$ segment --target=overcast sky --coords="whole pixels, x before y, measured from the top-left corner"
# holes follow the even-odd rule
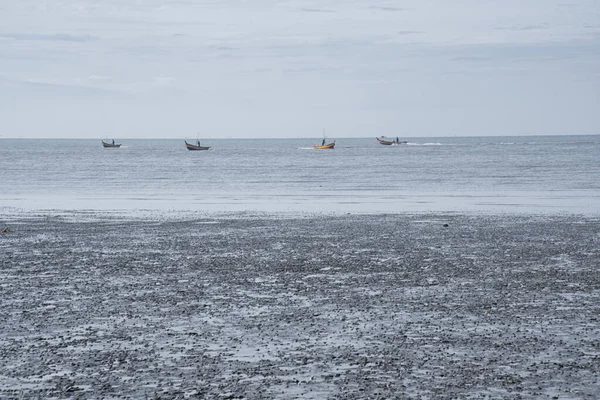
[[[0,0],[0,137],[164,138],[200,137],[213,138],[244,137],[319,137],[324,129],[334,137],[510,135],[600,133],[600,0],[349,0],[345,1],[311,0],[201,0]]]

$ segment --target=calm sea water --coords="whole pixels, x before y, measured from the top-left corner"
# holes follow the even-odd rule
[[[401,146],[381,146],[374,139],[337,139],[335,150],[315,150],[310,147],[320,139],[240,140],[204,140],[202,144],[214,147],[208,151],[195,152],[187,151],[182,140],[118,140],[124,145],[118,149],[103,149],[99,140],[42,140],[0,139],[0,213],[21,210],[141,210],[341,212],[359,213],[448,211],[452,212],[565,213],[600,214],[600,136],[530,137],[409,138],[410,144]]]

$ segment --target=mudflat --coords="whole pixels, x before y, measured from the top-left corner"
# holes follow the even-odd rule
[[[600,398],[600,224],[598,218],[577,216],[470,215],[362,215],[287,217],[244,215],[137,219],[76,214],[0,217],[0,226],[11,230],[0,234],[0,398],[181,398],[312,399],[465,398]]]

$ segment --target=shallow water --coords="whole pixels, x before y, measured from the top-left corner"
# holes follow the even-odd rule
[[[399,146],[381,146],[373,138],[353,139],[337,138],[335,150],[312,150],[319,139],[243,140],[204,140],[201,144],[213,147],[208,151],[196,152],[186,151],[182,140],[116,140],[124,145],[118,149],[103,149],[99,140],[46,140],[0,139],[0,212],[20,210],[149,210],[307,212],[393,213],[398,212],[564,213],[595,214],[600,213],[600,136],[590,136],[483,137],[471,138],[404,138],[410,144]]]

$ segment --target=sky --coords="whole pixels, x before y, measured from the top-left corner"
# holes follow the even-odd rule
[[[247,138],[320,137],[324,129],[332,137],[400,136],[407,137],[600,134],[600,0],[344,0],[219,0],[203,1],[181,0],[0,0],[0,137],[55,138]]]

